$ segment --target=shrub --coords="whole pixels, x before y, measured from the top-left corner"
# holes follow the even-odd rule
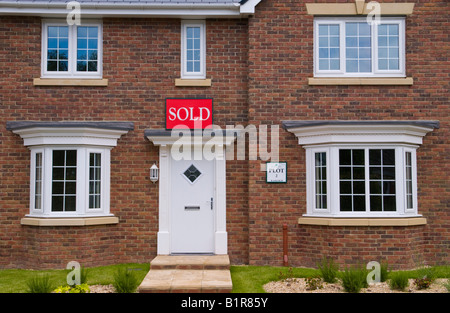
[[[356,293],[360,292],[361,288],[367,288],[367,281],[366,279],[368,271],[359,266],[352,268],[346,268],[341,274],[342,285],[345,291],[352,293]]]
[[[425,289],[429,288],[433,281],[432,279],[425,277],[423,278],[416,278],[414,281],[414,283],[419,290]]]
[[[333,259],[331,259],[323,258],[321,262],[317,264],[318,267],[320,271],[322,279],[326,282],[329,283],[333,283],[336,281],[338,272],[338,266],[334,263]]]
[[[319,277],[309,277],[305,279],[306,285],[306,289],[309,290],[313,290],[322,289],[323,287],[322,283],[322,279]]]
[[[126,268],[122,267],[119,267],[114,276],[114,280],[113,285],[116,290],[116,292],[121,293],[131,293],[135,292],[139,284],[139,282],[135,274]]]
[[[414,283],[419,290],[425,289],[429,288],[431,284],[432,284],[436,277],[435,269],[432,267],[422,266],[422,267],[418,269],[418,276],[414,281]]]
[[[434,281],[436,277],[436,272],[435,268],[431,267],[423,266],[422,267],[418,269],[418,278],[426,278],[432,281]]]
[[[288,281],[293,279],[294,277],[293,268],[291,267],[289,267],[288,271],[285,273],[281,271],[279,273],[279,280],[284,281]]]
[[[390,274],[390,279],[389,284],[391,289],[396,290],[400,290],[402,291],[406,289],[409,285],[408,279],[408,275],[406,272],[398,271],[400,272],[395,272]]]
[[[89,285],[85,284],[76,285],[72,286],[67,285],[65,286],[60,286],[53,291],[55,293],[90,293],[90,290]]]
[[[50,293],[53,289],[52,282],[51,284],[49,275],[39,275],[41,276],[37,276],[33,277],[27,281],[28,292],[31,293]]]
[[[83,267],[81,267],[80,272],[80,284],[85,284],[87,283],[87,279],[89,272],[89,270]]]
[[[380,265],[380,282],[386,282],[389,276],[390,270],[389,272],[389,267],[387,262],[382,262]]]

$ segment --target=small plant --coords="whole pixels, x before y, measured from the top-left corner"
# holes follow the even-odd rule
[[[391,289],[403,291],[404,290],[409,286],[408,278],[408,274],[405,272],[399,271],[390,274],[390,279],[389,284]]]
[[[359,266],[358,267],[348,268],[347,267],[341,275],[342,285],[345,291],[351,293],[359,293],[361,289],[367,287],[367,281],[366,279],[368,271],[364,269]]]
[[[432,281],[434,281],[436,277],[436,272],[435,268],[427,266],[424,265],[418,269],[418,277],[421,278],[426,278]]]
[[[414,283],[419,290],[428,289],[431,285],[433,281],[431,278],[423,277],[425,278],[418,278],[414,279]]]
[[[320,271],[322,279],[326,282],[329,283],[333,283],[336,281],[338,272],[338,266],[334,263],[333,259],[331,259],[323,258],[321,262],[317,264],[318,267]]]
[[[294,278],[293,269],[292,267],[289,267],[288,271],[285,273],[281,271],[279,273],[279,280],[284,281],[292,280]]]
[[[90,293],[90,290],[89,285],[85,284],[76,285],[72,286],[67,285],[65,286],[60,286],[53,291],[55,293]]]
[[[134,293],[136,290],[139,284],[139,282],[134,272],[133,272],[128,269],[120,266],[114,276],[114,280],[113,285],[117,292],[120,293]]]
[[[419,290],[425,289],[429,288],[435,279],[436,275],[435,270],[433,267],[428,267],[424,265],[422,265],[418,270],[418,276],[415,280],[414,278],[414,283]]]
[[[321,289],[323,288],[322,279],[319,277],[309,277],[305,279],[306,285],[306,289],[309,290],[316,290]]]
[[[380,282],[386,282],[389,276],[390,270],[387,262],[382,262],[380,265]]]
[[[51,284],[49,275],[42,275],[40,276],[36,276],[27,281],[28,292],[31,293],[49,293],[53,290],[52,283]]]
[[[87,279],[89,272],[89,270],[83,267],[81,267],[80,272],[80,284],[85,284],[87,283]]]

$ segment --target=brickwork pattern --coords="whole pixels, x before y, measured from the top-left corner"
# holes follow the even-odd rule
[[[227,223],[229,256],[232,264],[282,265],[282,226],[286,222],[289,232],[289,263],[296,266],[313,266],[324,256],[332,256],[341,264],[385,259],[398,266],[415,267],[417,260],[440,264],[449,263],[449,191],[448,175],[450,166],[448,93],[450,77],[447,57],[449,34],[448,2],[442,1],[416,0],[414,14],[406,18],[406,74],[414,79],[413,86],[309,86],[306,79],[313,76],[313,17],[307,15],[304,3],[292,0],[264,0],[257,6],[255,15],[243,20],[207,20],[207,78],[212,78],[212,87],[175,87],[174,80],[180,77],[180,21],[176,19],[103,19],[103,76],[109,80],[108,87],[34,87],[33,78],[40,77],[41,35],[41,19],[34,17],[0,17],[0,169],[0,267],[49,268],[64,267],[68,261],[76,260],[87,267],[122,262],[149,262],[156,254],[156,236],[158,228],[158,184],[150,183],[148,169],[158,158],[158,148],[144,138],[144,129],[164,127],[164,98],[169,97],[214,97],[215,123],[221,126],[243,124],[280,125],[282,120],[322,119],[361,120],[439,120],[441,127],[426,136],[421,147],[417,151],[419,213],[429,220],[426,226],[400,227],[334,227],[298,225],[296,219],[306,212],[305,154],[294,136],[280,129],[280,161],[288,162],[288,182],[284,184],[267,184],[259,166],[266,161],[227,160]],[[31,120],[49,121],[78,120],[133,121],[136,129],[121,137],[111,153],[111,212],[120,218],[119,224],[83,227],[44,227],[20,226],[20,219],[29,212],[29,153],[21,138],[6,130],[6,121]]]
[[[86,266],[100,265],[121,262],[149,262],[156,254],[156,236],[158,229],[158,185],[149,182],[149,169],[154,162],[159,160],[159,149],[144,137],[144,129],[164,128],[164,116],[165,98],[209,97],[214,99],[214,122],[222,127],[245,123],[247,118],[247,20],[207,20],[207,77],[212,79],[213,87],[175,87],[174,80],[180,77],[180,19],[103,19],[103,77],[109,80],[108,87],[36,87],[32,85],[33,78],[40,77],[41,51],[41,19],[33,17],[0,17],[0,92],[2,121],[0,125],[0,198],[0,267],[54,268],[64,266],[73,259]],[[6,122],[14,120],[62,121],[66,120],[89,121],[133,121],[136,129],[119,138],[118,145],[111,152],[111,211],[121,221],[116,225],[81,227],[45,227],[21,226],[20,219],[29,213],[29,170],[30,155],[21,138],[6,129]],[[230,254],[237,263],[248,263],[247,235],[247,161],[228,161],[228,223]]]
[[[421,147],[417,150],[419,213],[428,219],[428,225],[419,227],[332,227],[297,225],[296,218],[306,213],[305,154],[294,135],[284,131],[280,132],[280,161],[288,162],[288,183],[284,185],[268,185],[264,183],[264,173],[259,171],[261,161],[249,161],[249,220],[251,227],[249,232],[250,264],[283,265],[282,225],[287,222],[289,231],[289,259],[291,265],[304,266],[314,266],[324,256],[332,257],[341,264],[386,260],[394,266],[414,267],[418,262],[439,263],[449,263],[449,192],[448,175],[449,163],[448,128],[450,124],[448,101],[449,79],[448,62],[442,53],[448,48],[449,36],[448,32],[449,18],[445,12],[449,5],[443,1],[415,1],[414,14],[406,18],[406,62],[407,76],[414,79],[414,86],[309,86],[306,79],[313,76],[313,17],[306,14],[306,7],[293,0],[263,1],[258,5],[256,13],[249,21],[249,120],[255,124],[270,124],[284,120],[440,120],[441,127],[426,136]],[[335,2],[330,0],[313,2]]]

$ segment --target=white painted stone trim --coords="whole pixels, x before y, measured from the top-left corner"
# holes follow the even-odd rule
[[[12,130],[15,133],[19,135],[23,138],[25,146],[52,145],[85,145],[98,146],[115,147],[120,136],[127,133],[129,130],[117,130],[96,128],[84,127],[65,127],[34,127]]]
[[[423,137],[434,128],[412,125],[399,125],[391,124],[387,125],[381,124],[355,125],[337,124],[335,125],[323,125],[307,127],[289,128],[288,131],[296,135],[298,139],[299,144],[304,146],[324,144],[347,143],[399,143],[415,145],[421,145]]]

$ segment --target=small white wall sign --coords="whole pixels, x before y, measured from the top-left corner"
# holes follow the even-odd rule
[[[287,181],[287,163],[285,162],[270,162],[266,163],[266,182],[269,183],[286,183]]]

